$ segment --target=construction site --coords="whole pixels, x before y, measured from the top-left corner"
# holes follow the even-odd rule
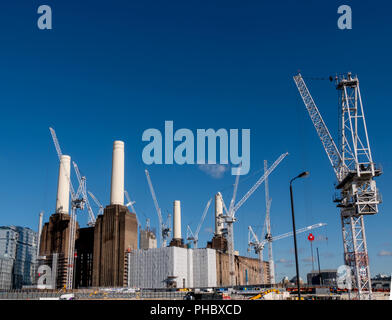
[[[164,219],[149,171],[145,170],[146,179],[159,221],[157,232],[148,224],[142,228],[132,200],[124,187],[125,153],[125,142],[117,140],[113,142],[110,196],[110,203],[105,206],[87,189],[87,178],[81,175],[77,163],[71,160],[71,156],[63,154],[55,130],[49,128],[59,161],[56,206],[46,222],[41,213],[39,219],[36,285],[23,293],[26,297],[33,292],[41,292],[43,297],[58,297],[57,292],[72,294],[74,298],[85,299],[187,299],[189,292],[210,294],[212,300],[219,292],[222,299],[295,299],[299,293],[297,287],[299,282],[284,286],[276,280],[273,247],[275,241],[325,226],[322,222],[279,235],[272,235],[270,212],[271,204],[268,185],[268,177],[289,154],[284,151],[270,166],[264,159],[264,171],[253,186],[238,201],[237,192],[240,175],[235,176],[230,203],[226,205],[221,191],[217,190],[206,203],[195,231],[188,225],[185,232],[182,223],[181,200],[169,199],[173,204],[172,212]],[[352,275],[341,289],[340,295],[330,286],[301,286],[300,291],[305,296],[316,298],[369,300],[377,298],[372,288],[365,232],[365,219],[378,213],[381,196],[374,179],[382,174],[380,167],[373,161],[359,86],[359,78],[349,72],[329,78],[335,83],[339,98],[339,137],[334,141],[300,73],[294,76],[294,81],[326,154],[336,178],[334,201],[340,213],[341,231],[343,236],[344,264],[349,266]],[[248,247],[256,254],[256,258],[241,256],[236,249],[234,233],[237,212],[262,184],[264,184],[266,209],[262,234],[256,234],[251,225],[245,226],[249,233]],[[213,210],[215,226],[212,238],[205,245],[198,242],[201,228],[209,210]],[[83,210],[88,213],[89,221],[87,226],[79,226],[78,217]],[[77,188],[73,187],[71,176],[75,175],[78,183]],[[89,202],[96,203],[99,210],[96,214]],[[266,245],[269,257],[265,260],[263,252]],[[305,173],[295,178],[301,178]]]

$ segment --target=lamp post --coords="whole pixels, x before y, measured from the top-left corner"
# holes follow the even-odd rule
[[[295,219],[294,212],[293,195],[292,186],[292,182],[298,178],[300,178],[305,177],[309,175],[309,172],[303,172],[294,178],[290,180],[290,193],[291,201],[292,221],[293,228],[294,244],[295,253],[296,271],[297,288],[298,292],[298,299],[299,301],[301,296],[300,293],[300,280],[299,275],[298,258],[297,247],[296,234]]]

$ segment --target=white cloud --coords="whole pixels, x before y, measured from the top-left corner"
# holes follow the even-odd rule
[[[378,256],[392,256],[392,251],[382,250],[378,253]]]
[[[219,179],[223,177],[224,173],[229,170],[229,166],[228,165],[214,164],[200,164],[199,166],[198,164],[198,168],[215,179]]]
[[[280,258],[282,259],[278,259],[275,263],[284,263],[289,264],[293,262],[290,260],[284,259],[286,258]]]

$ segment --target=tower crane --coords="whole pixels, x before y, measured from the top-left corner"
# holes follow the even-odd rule
[[[264,279],[263,256],[263,251],[265,244],[292,236],[293,236],[293,231],[283,234],[274,237],[266,238],[260,241],[259,239],[253,230],[251,226],[249,226],[248,229],[249,230],[248,235],[248,246],[254,249],[255,253],[258,254],[259,261],[260,265],[260,270],[261,274],[260,279]],[[319,227],[326,226],[326,223],[319,223],[296,230],[296,234],[302,233]],[[271,280],[271,284],[274,284]]]
[[[73,161],[73,165],[79,184],[79,188],[81,188],[81,193],[83,197],[89,216],[89,219],[87,225],[91,227],[95,225],[96,220],[95,215],[90,205],[87,194],[87,188],[86,183],[87,181],[86,176],[81,176],[79,169],[75,161]]]
[[[160,246],[162,247],[166,247],[166,242],[168,237],[170,237],[170,233],[171,229],[169,226],[168,220],[170,220],[170,213],[166,222],[164,224],[163,220],[160,207],[159,206],[151,180],[148,170],[146,168],[145,172],[148,183],[153,200],[157,212],[159,223],[159,232]]]
[[[98,214],[98,216],[103,214],[104,210],[104,208],[100,201],[96,198],[92,192],[88,191],[88,193],[93,200],[96,205],[97,205],[99,209]]]
[[[95,217],[87,196],[86,180],[86,176],[81,176],[79,169],[75,162],[73,160],[73,166],[79,183],[77,191],[75,192],[70,177],[67,177],[70,185],[71,202],[70,231],[68,241],[67,263],[66,270],[67,274],[66,279],[66,289],[72,289],[73,285],[74,257],[76,229],[77,214],[77,210],[84,210],[85,206],[87,208],[89,215],[89,220],[87,224],[90,226],[95,226]],[[49,128],[52,138],[59,160],[61,159],[62,153],[61,148],[54,128]]]
[[[85,203],[84,198],[82,193],[83,185],[79,183],[78,191],[75,193],[70,177],[67,177],[70,185],[71,201],[70,229],[69,233],[68,242],[67,262],[66,269],[66,289],[72,289],[73,283],[74,259],[75,237],[76,230],[76,226],[77,210],[83,210]],[[59,160],[61,159],[62,153],[58,139],[54,129],[50,127],[49,129],[51,133],[52,139],[54,143]],[[60,163],[61,166],[61,160]]]
[[[335,187],[337,191],[334,200],[340,209],[345,263],[350,267],[354,275],[354,283],[357,290],[358,299],[372,299],[371,284],[371,279],[366,240],[364,220],[364,215],[372,215],[378,213],[378,206],[382,201],[374,178],[382,174],[381,169],[377,168],[373,162],[360,90],[358,77],[349,73],[335,76],[335,83],[339,98],[339,149],[336,145],[300,73],[293,78],[318,135],[322,143],[337,178],[337,183]]]
[[[268,242],[268,252],[269,270],[269,274],[270,284],[275,284],[275,272],[273,256],[272,245],[271,223],[270,220],[270,209],[272,201],[273,200],[269,198],[269,193],[268,176],[267,176],[264,183],[265,187],[265,191],[266,211],[265,224],[267,231],[265,236],[265,240],[266,238]],[[264,172],[266,172],[268,168],[267,164],[267,160],[264,160]],[[263,265],[262,261],[261,260],[261,265]]]
[[[49,127],[49,128],[52,138],[57,154],[60,162],[61,159],[62,153],[55,130],[53,128]],[[70,177],[66,177],[69,181],[70,186],[71,200],[75,199],[75,193]],[[61,165],[61,162],[60,163]]]
[[[198,236],[202,225],[204,221],[209,208],[212,201],[212,198],[210,198],[203,212],[202,216],[198,225],[195,233],[193,233],[189,225],[187,227],[187,240],[189,241],[193,241],[194,245],[194,248],[197,248],[198,240]]]
[[[231,287],[235,285],[235,274],[234,251],[234,243],[233,224],[236,220],[235,214],[239,209],[246,201],[257,189],[265,179],[278,165],[288,154],[287,152],[280,156],[271,166],[269,169],[264,172],[264,173],[248,192],[239,200],[237,204],[234,204],[237,191],[238,184],[239,178],[239,169],[238,169],[231,202],[230,204],[228,212],[225,206],[224,206],[226,214],[227,215],[223,216],[227,229],[227,243],[229,259],[229,265],[230,283]]]
[[[138,218],[136,211],[133,205],[133,204],[137,203],[135,201],[131,201],[130,197],[127,191],[128,190],[124,190],[124,193],[127,200],[127,202],[125,206],[130,207],[131,207],[132,212],[135,213],[137,221],[137,223],[139,227],[139,229],[141,229],[141,225]]]

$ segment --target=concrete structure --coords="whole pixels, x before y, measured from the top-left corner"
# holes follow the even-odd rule
[[[372,290],[379,291],[390,291],[391,287],[391,276],[389,275],[390,276],[379,274],[372,278]]]
[[[220,192],[218,192],[215,196],[215,216],[214,214],[215,229],[214,236],[211,241],[207,242],[207,248],[211,248],[222,252],[226,252],[227,250],[227,240],[224,236],[222,232],[224,225],[224,219],[222,218],[223,214],[223,201],[222,196]]]
[[[40,211],[39,218],[38,233],[37,246],[38,250],[37,248],[37,259],[39,255],[39,251],[40,245],[41,237],[43,225],[43,214],[45,213],[41,212]]]
[[[4,226],[0,227],[0,257],[15,259],[16,255],[16,247],[18,235],[16,230],[15,227],[11,226]]]
[[[127,207],[123,205],[124,199],[124,143],[121,141],[115,141],[113,147],[112,173],[111,190],[111,204],[104,209],[104,214],[97,217],[94,233],[93,268],[93,278],[92,282],[93,286],[124,286],[126,283],[126,257],[125,253],[133,250],[137,250],[137,231],[138,227],[136,215],[130,212]]]
[[[69,208],[71,169],[70,171],[71,156],[63,155],[60,158],[58,179],[56,203],[55,213],[49,217],[49,221],[45,223],[41,230],[39,230],[40,235],[39,244],[39,263],[51,266],[52,262],[52,255],[57,254],[58,261],[56,270],[57,276],[57,287],[62,288],[66,282],[66,263],[68,256],[68,249],[71,225],[70,222]],[[76,239],[77,237],[79,227],[76,222]],[[42,224],[40,216],[40,225]]]
[[[37,250],[37,233],[29,228],[27,228],[16,226],[9,226],[5,227],[0,227],[0,288],[5,289],[19,289],[25,286],[29,286],[33,284],[35,277]]]
[[[13,272],[12,274],[14,263],[14,259],[10,258],[7,258],[3,256],[0,256],[0,290],[11,290],[13,287]]]
[[[335,269],[323,269],[325,270],[320,270],[320,274],[318,270],[313,270],[309,273],[307,275],[307,284],[315,285],[319,285],[336,286],[337,284],[337,270]],[[321,277],[321,281],[320,283],[320,279]]]
[[[56,202],[56,213],[62,213],[69,214],[69,205],[70,183],[70,173],[71,175],[70,167],[71,157],[67,155],[62,155],[60,158],[59,172],[58,179],[57,195]]]
[[[166,288],[170,287],[183,288],[194,288],[211,287],[230,286],[229,274],[228,255],[209,248],[197,249],[190,249],[174,247],[167,247],[154,249],[133,251],[128,254],[128,287],[153,288]],[[236,285],[251,285],[260,284],[260,271],[258,259],[236,256],[235,258],[236,272]],[[264,262],[264,268],[265,276],[268,276],[268,263]]]
[[[16,255],[13,273],[14,277],[13,281],[13,285],[15,289],[19,289],[25,286],[29,286],[34,284],[35,278],[35,273],[37,266],[37,238],[38,236],[36,232],[29,228],[21,227],[16,226],[16,230],[18,235],[16,250]]]
[[[111,190],[110,203],[112,205],[124,205],[124,141],[114,141],[113,147],[112,162]]]
[[[222,234],[220,235],[214,235],[214,236],[211,241],[207,242],[207,248],[211,248],[217,250],[221,252],[226,252],[227,250],[227,240]]]
[[[155,248],[154,249],[133,251],[128,254],[128,287],[151,288],[183,288],[206,287],[216,287],[216,257],[215,250],[209,249],[189,249],[174,247]]]
[[[77,239],[75,243],[75,251],[76,259],[74,277],[74,288],[84,288],[92,286],[93,266],[94,235],[94,227],[87,227],[85,228],[80,228],[79,230]]]
[[[260,277],[260,266],[259,259],[234,255],[235,267],[235,285],[253,285],[260,284],[263,282]],[[229,265],[229,258],[228,254],[219,251],[216,252],[217,286],[230,286]],[[264,279],[268,279],[266,280],[269,281],[269,265],[267,261],[263,261],[264,265]]]
[[[290,284],[293,285],[297,283],[297,278],[295,275],[293,278],[289,280]],[[299,282],[301,285],[305,283],[304,282],[302,278],[300,276],[299,281]]]
[[[125,269],[125,255],[126,251],[137,250],[137,222],[136,215],[130,212],[126,206],[116,205],[109,205],[104,210],[104,214],[98,217],[96,221],[94,233],[93,271],[93,286],[124,286],[125,276],[124,267]]]
[[[5,227],[0,227],[0,289],[8,290],[13,288],[13,269],[16,256],[17,232],[14,228],[3,226]]]
[[[149,229],[145,229],[147,230],[140,229],[139,240],[139,249],[150,249],[157,248],[157,242],[156,235]]]
[[[219,236],[222,235],[222,231],[224,223],[222,216],[223,216],[223,201],[222,196],[220,192],[218,192],[215,196],[215,236]]]
[[[70,232],[70,215],[66,213],[56,213],[51,215],[48,222],[44,224],[41,234],[40,247],[41,264],[46,264],[51,265],[52,254],[58,254],[57,275],[57,287],[62,288],[66,283],[66,263],[68,256],[68,248]],[[76,221],[75,241],[77,241],[79,230],[79,226]]]
[[[182,239],[181,230],[181,205],[180,201],[176,200],[175,200],[173,204],[173,238],[176,239]]]
[[[173,204],[173,237],[169,245],[170,246],[182,247],[185,248],[186,246],[182,238],[181,227],[181,204],[179,200],[175,200]]]

